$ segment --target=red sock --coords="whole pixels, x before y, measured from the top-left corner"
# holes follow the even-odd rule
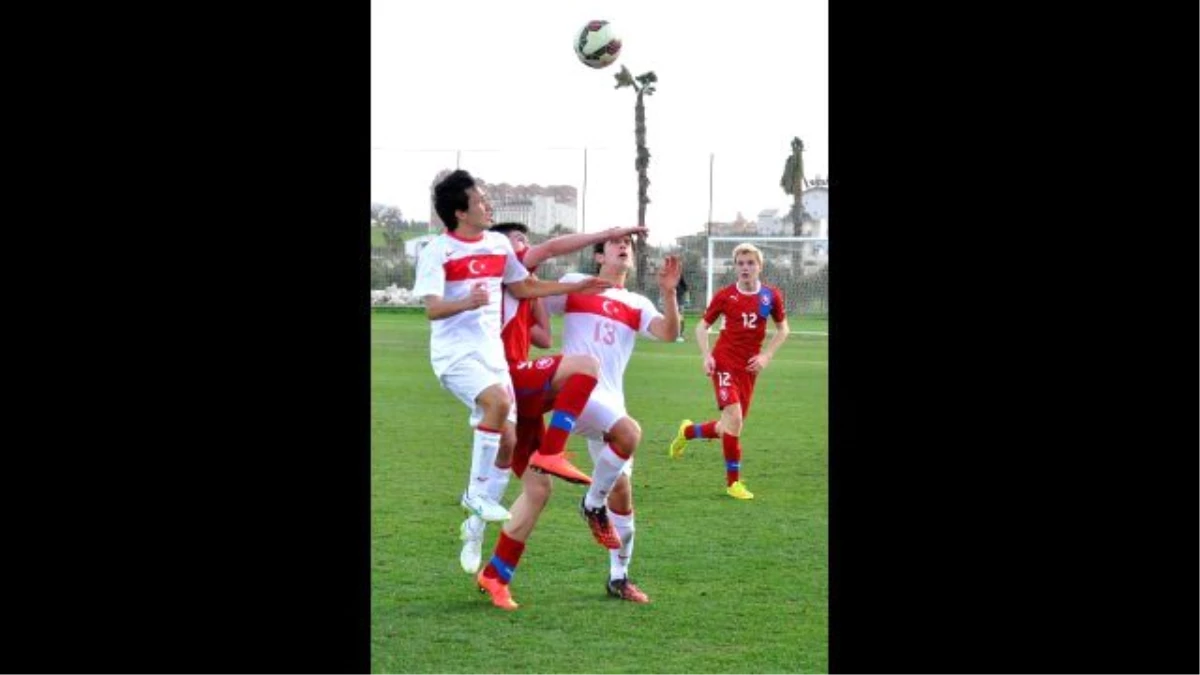
[[[723,452],[725,460],[727,477],[727,485],[731,485],[740,479],[740,470],[741,448],[738,436],[733,436],[729,434],[723,434]]]
[[[716,428],[717,420],[713,420],[702,424],[695,424],[688,426],[685,430],[685,439],[692,440],[698,438],[710,439],[719,437]]]
[[[567,379],[556,397],[550,423],[543,438],[539,451],[544,455],[553,455],[561,453],[565,447],[570,433],[574,426],[577,418],[585,406],[591,393],[597,382],[596,378],[582,373],[576,373]]]
[[[525,547],[525,543],[511,538],[502,530],[498,538],[494,554],[483,573],[485,577],[496,579],[507,585],[510,581]]]

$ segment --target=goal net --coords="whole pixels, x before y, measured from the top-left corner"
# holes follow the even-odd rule
[[[820,237],[753,236],[735,237],[709,237],[706,261],[706,284],[705,307],[711,299],[715,290],[737,282],[732,252],[740,243],[751,243],[763,253],[763,267],[760,280],[781,289],[788,317],[826,319],[828,315],[828,238]],[[795,331],[795,321],[789,321]]]

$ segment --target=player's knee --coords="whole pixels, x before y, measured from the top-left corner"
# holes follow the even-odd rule
[[[721,425],[724,433],[736,436],[740,434],[743,424],[743,419],[737,406],[730,406],[722,416]]]
[[[627,417],[621,420],[613,429],[611,433],[613,442],[624,455],[631,456],[640,443],[642,432],[640,425],[633,418]]]
[[[572,374],[578,373],[597,377],[600,371],[600,364],[598,358],[592,355],[577,355],[564,356],[565,365]]]
[[[507,417],[511,409],[512,403],[504,390],[498,387],[491,387],[483,392],[479,398],[479,403],[486,416],[503,419]]]

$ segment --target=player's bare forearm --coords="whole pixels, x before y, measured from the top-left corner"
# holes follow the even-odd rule
[[[768,366],[777,350],[783,343],[786,339],[789,332],[786,321],[776,323],[777,331],[768,346],[758,354],[750,358],[747,365],[747,369],[751,372],[756,373],[760,372]]]
[[[593,233],[572,234],[556,237],[530,248],[523,259],[523,264],[531,268],[550,258],[569,254],[608,240],[627,235],[646,233],[649,229],[642,227],[628,227],[624,228],[613,228]]]
[[[548,313],[540,300],[533,300],[533,309],[534,323],[530,329],[530,335],[532,343],[539,348],[548,349],[552,346],[552,336]]]
[[[425,306],[427,318],[432,321],[444,319],[478,307],[470,296],[457,300],[444,300],[439,296],[425,296]]]
[[[764,351],[768,357],[773,357],[776,352],[786,340],[790,332],[789,326],[786,320],[776,323],[776,332],[772,339]]]
[[[682,261],[678,256],[666,256],[657,276],[660,295],[663,299],[664,313],[663,325],[659,327],[661,334],[656,332],[654,336],[666,341],[673,341],[679,336],[680,328],[680,320],[676,290],[681,279],[683,270]]]
[[[696,342],[699,348],[702,357],[708,357],[710,352],[709,350],[708,337],[709,339],[708,331],[710,324],[701,319],[695,329]]]
[[[670,289],[670,292],[663,296],[664,311],[662,319],[657,319],[650,325],[651,333],[657,338],[663,341],[672,342],[680,335],[680,317],[677,300],[674,293],[674,289]]]
[[[573,293],[582,293],[597,292],[606,288],[611,287],[612,283],[591,277],[581,281],[572,283],[566,283],[528,278],[515,284],[510,284],[507,289],[518,299],[536,298]]]

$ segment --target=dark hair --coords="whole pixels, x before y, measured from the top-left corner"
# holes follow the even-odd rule
[[[434,187],[434,203],[435,211],[449,231],[455,231],[458,225],[456,211],[467,211],[469,207],[469,202],[466,191],[476,186],[476,181],[467,171],[459,169],[452,172]]]
[[[525,224],[518,222],[503,222],[491,226],[490,231],[506,235],[512,231],[517,231],[528,235],[529,229]]]
[[[596,254],[603,254],[605,244],[613,239],[608,239],[595,244],[592,251]],[[631,235],[625,235],[619,238],[630,240],[630,251],[636,251],[637,242],[636,238]]]
[[[606,243],[613,240],[611,239],[610,239],[595,243],[593,250],[593,254],[603,254]],[[636,253],[636,239],[630,235],[624,235],[621,239],[629,238],[630,244],[630,253]],[[596,263],[596,270],[598,274],[602,267],[602,263]]]

